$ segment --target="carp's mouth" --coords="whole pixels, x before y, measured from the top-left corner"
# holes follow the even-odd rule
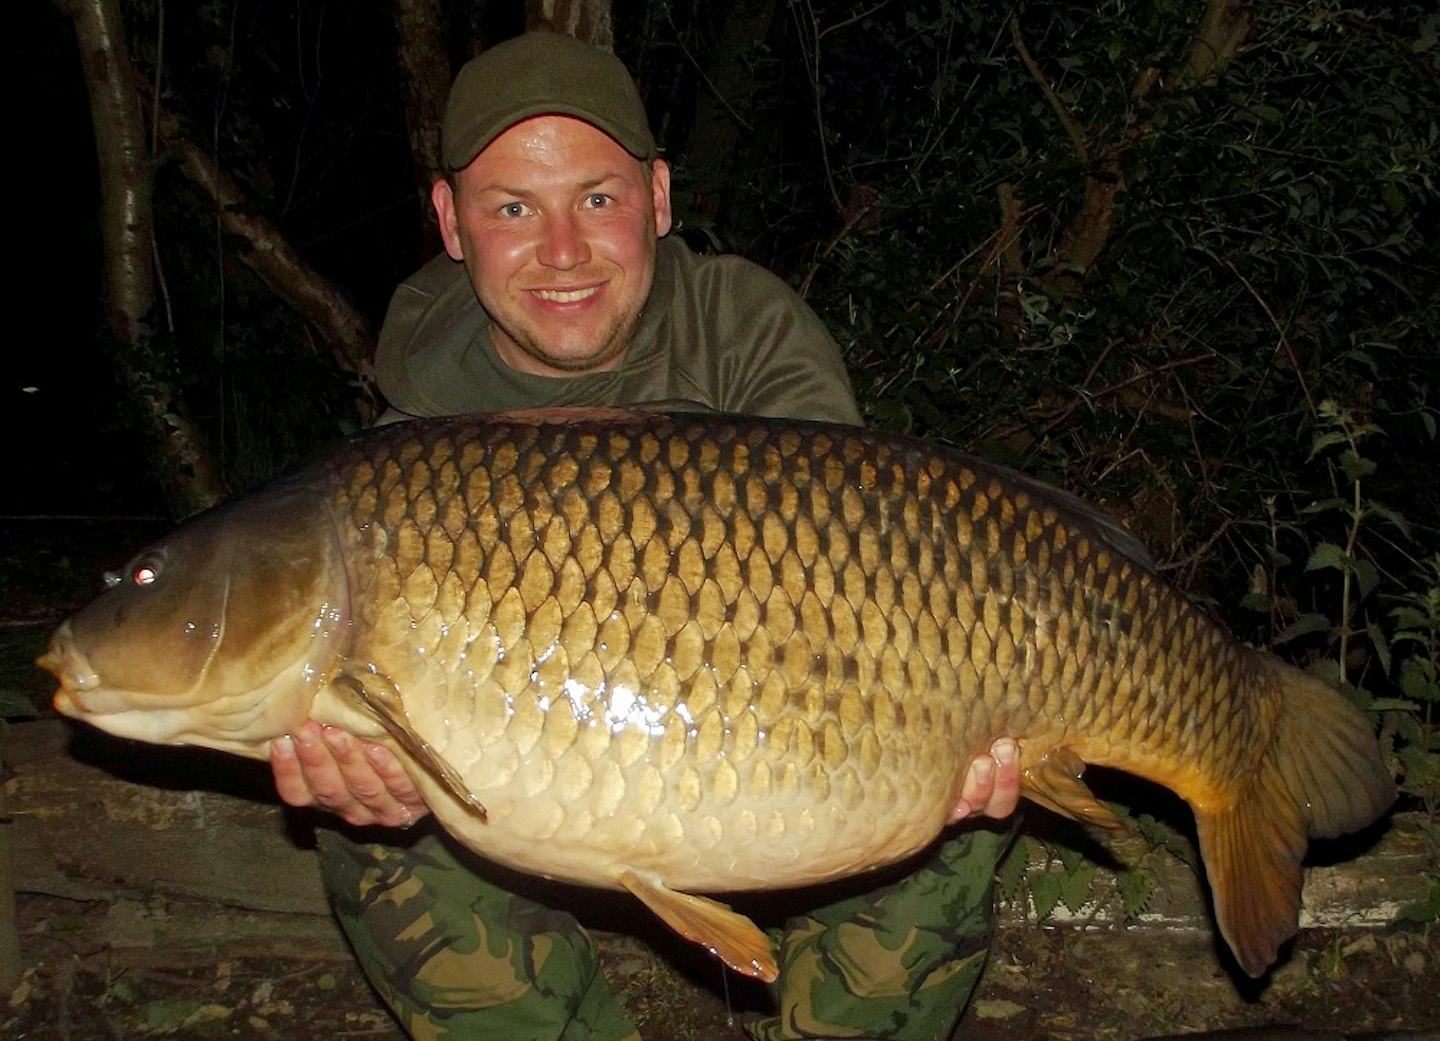
[[[75,637],[70,620],[66,620],[55,633],[45,654],[36,659],[36,664],[54,675],[59,685],[52,698],[52,705],[59,714],[96,727],[115,736],[165,744],[192,744],[196,720],[196,708],[186,697],[134,690],[108,684]],[[218,639],[200,671],[202,681],[222,642]]]
[[[54,635],[46,653],[36,660],[36,664],[52,674],[60,684],[52,698],[52,704],[56,711],[67,717],[84,720],[91,715],[106,715],[125,710],[128,705],[124,693],[106,689],[98,672],[74,639],[68,619]]]

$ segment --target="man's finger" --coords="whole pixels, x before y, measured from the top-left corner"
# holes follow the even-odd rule
[[[302,772],[297,756],[293,738],[288,734],[271,741],[270,763],[278,795],[286,804],[296,807],[309,807],[316,803]]]
[[[390,795],[410,808],[417,817],[428,811],[418,790],[395,754],[384,746],[368,742],[364,747],[364,754],[385,786]]]
[[[1019,777],[1018,746],[1012,738],[1000,738],[992,746],[990,754],[977,756],[968,767],[959,797],[952,808],[948,821],[952,824],[971,816],[981,815],[993,818],[1004,818],[1012,814],[1018,804],[1020,791]]]
[[[1020,797],[1020,775],[1018,744],[1012,738],[1000,738],[992,745],[991,754],[995,764],[992,790],[983,811],[988,817],[1001,818],[1010,816],[1017,808]]]

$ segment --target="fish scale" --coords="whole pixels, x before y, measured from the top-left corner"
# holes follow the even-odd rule
[[[542,735],[542,699],[557,697],[574,674],[597,674],[569,715],[597,727],[638,713],[642,725],[625,732],[636,748],[621,760],[654,760],[624,774],[635,790],[610,811],[663,817],[662,833],[633,866],[657,870],[677,887],[707,889],[732,883],[704,876],[706,858],[687,848],[688,864],[664,859],[683,845],[662,808],[670,755],[642,753],[642,746],[690,747],[711,812],[702,818],[699,853],[737,826],[727,807],[771,802],[782,816],[797,797],[819,806],[840,795],[845,821],[806,818],[816,881],[840,848],[852,859],[856,812],[885,815],[895,803],[867,804],[864,779],[887,767],[907,778],[890,791],[901,799],[930,801],[940,817],[965,764],[996,735],[1017,648],[1034,644],[1027,618],[1045,605],[1016,601],[1017,569],[1032,567],[1025,530],[1054,531],[1058,522],[1011,500],[997,480],[932,459],[918,466],[872,457],[857,437],[808,445],[792,431],[775,445],[736,438],[707,453],[681,434],[596,437],[563,428],[542,444],[533,425],[490,433],[497,448],[488,452],[444,438],[357,466],[335,513],[353,520],[345,555],[364,598],[366,568],[356,548],[369,545],[377,569],[394,558],[403,602],[351,653],[374,664],[400,689],[446,689],[445,706],[409,720],[491,811],[486,828],[499,831],[512,818],[519,843],[555,835],[565,807],[548,796],[558,764],[587,761],[568,730]],[[493,616],[467,618],[456,647],[498,645],[497,672],[471,672],[457,685],[454,657],[415,654],[407,638],[433,616],[436,563],[450,568],[454,553],[419,554],[419,546],[452,542],[437,521],[463,486],[465,510],[479,531],[504,532],[505,554],[491,547],[484,585],[512,591]],[[981,531],[982,562],[953,551],[943,572],[958,591],[972,578],[983,609],[970,633],[941,638],[957,611],[947,598],[922,596],[946,505]],[[576,560],[579,571],[604,569],[624,596],[607,620],[607,642],[592,634],[577,596],[562,589],[568,540],[589,526],[610,533],[601,562]],[[509,726],[493,735],[543,766],[526,768],[507,755],[518,774],[485,769],[486,744],[454,749],[442,719],[470,717],[461,706],[486,699],[486,685],[505,692]],[[730,620],[690,651],[690,663],[721,660],[717,698],[688,701],[674,661],[685,656],[675,639],[706,597]],[[833,560],[858,558],[866,580],[857,645],[838,641],[821,595],[834,589]],[[906,690],[905,723],[897,739],[861,741],[875,730],[863,690]],[[773,787],[767,769],[747,769],[761,734],[797,767]],[[1081,538],[1071,556],[1086,588],[1103,588],[1109,554],[1090,560],[1090,541]],[[706,555],[694,533],[709,517],[712,543],[733,544],[734,556]],[[827,670],[818,648],[830,646],[854,673],[850,685]],[[364,536],[375,519],[398,533],[394,548]],[[702,500],[698,490],[730,482],[739,493]],[[460,460],[453,479],[437,483],[432,474],[452,458]],[[818,522],[791,534],[802,501]],[[1030,695],[1062,719],[1068,706],[1046,706],[1044,686],[1033,683]],[[584,786],[572,780],[562,800],[584,806]],[[957,710],[965,704],[985,706],[979,728]],[[1017,512],[1026,519],[1008,555],[1001,532],[1015,532]],[[478,572],[455,572],[462,588],[482,581]],[[880,848],[871,854],[877,863],[910,851]],[[377,511],[366,516],[370,483],[377,483]],[[1097,673],[1080,695],[1115,678]],[[1010,714],[1005,721],[1026,730],[1032,721]],[[823,460],[821,482],[811,473],[814,456]],[[732,668],[722,647],[744,655]],[[588,505],[581,487],[602,489]],[[517,786],[520,799],[506,803],[507,786]],[[854,746],[859,769],[845,770]],[[1077,650],[1087,657],[1085,626]],[[570,766],[571,778],[595,771]]]
[[[742,971],[769,978],[775,970],[767,939],[747,920],[697,892],[796,886],[854,874],[906,857],[933,840],[950,818],[969,761],[1005,734],[1020,740],[1025,795],[1090,823],[1116,823],[1077,778],[1085,762],[1118,767],[1170,786],[1192,804],[1221,929],[1247,971],[1260,973],[1295,927],[1305,838],[1361,828],[1385,810],[1394,794],[1368,723],[1336,694],[1290,667],[1235,642],[1157,578],[1134,539],[1106,515],[1030,478],[934,445],[843,426],[723,416],[660,416],[610,410],[422,421],[355,439],[315,466],[192,523],[140,556],[130,573],[160,577],[115,588],[62,626],[42,663],[60,678],[56,707],[119,734],[265,756],[268,741],[310,716],[384,741],[397,751],[444,826],[479,853],[525,871],[633,892],[668,923]],[[156,655],[179,616],[220,635],[203,654]],[[256,723],[240,730],[214,707],[250,700]],[[167,691],[164,714],[147,690]]]

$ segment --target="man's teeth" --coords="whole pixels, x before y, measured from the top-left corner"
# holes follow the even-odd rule
[[[586,299],[592,296],[598,291],[598,287],[594,286],[586,288],[566,291],[538,289],[533,292],[541,300],[565,303],[575,302]]]

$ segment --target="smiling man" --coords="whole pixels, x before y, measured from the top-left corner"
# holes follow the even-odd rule
[[[837,346],[813,312],[777,277],[738,257],[699,257],[671,236],[670,172],[656,148],[638,91],[616,57],[569,38],[535,32],[492,48],[461,70],[448,103],[441,141],[450,174],[432,189],[446,251],[397,289],[381,333],[376,372],[393,419],[542,406],[647,404],[856,423],[859,416]],[[618,1041],[638,1036],[599,972],[594,943],[568,912],[507,892],[485,867],[458,854],[426,824],[391,844],[360,841],[326,829],[318,835],[323,873],[335,910],[370,979],[413,1037],[518,1041]],[[921,1041],[948,1036],[979,974],[989,942],[993,872],[1004,834],[970,829],[946,840],[917,870],[792,919],[780,943],[779,1014],[746,1027],[757,1038],[863,1037]],[[428,811],[390,752],[314,722],[273,746],[272,763],[279,793],[291,805],[321,805],[353,825],[408,826]],[[952,817],[1009,815],[1019,798],[1015,743],[1003,740],[972,766]]]
[[[504,131],[450,181],[438,181],[431,195],[449,257],[466,262],[476,296],[492,320],[491,337],[499,359],[514,370],[541,375],[562,375],[611,369],[622,360],[653,284],[657,238],[670,230],[669,171],[664,161],[636,162],[607,134],[584,121],[564,116],[536,116]]]

